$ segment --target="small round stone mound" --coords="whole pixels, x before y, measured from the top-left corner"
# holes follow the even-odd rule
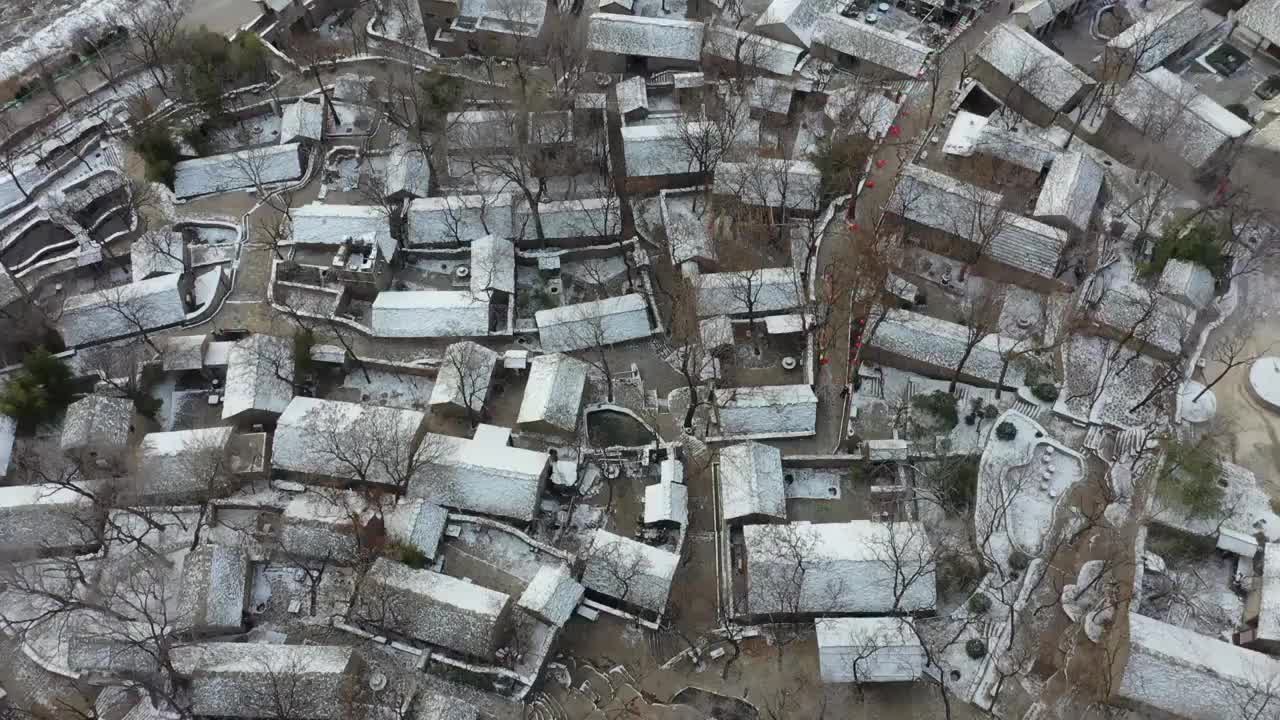
[[[1280,357],[1269,356],[1261,358],[1254,362],[1250,369],[1249,378],[1249,388],[1256,399],[1273,411],[1280,412]]]
[[[1183,419],[1190,423],[1197,424],[1208,422],[1216,415],[1217,407],[1216,396],[1212,390],[1205,391],[1205,385],[1197,381],[1191,380],[1184,385],[1181,392],[1182,414]]]

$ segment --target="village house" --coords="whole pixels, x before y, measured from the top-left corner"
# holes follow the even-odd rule
[[[1251,125],[1226,109],[1177,75],[1161,66],[1147,72],[1134,75],[1117,94],[1115,102],[1110,105],[1097,135],[1099,148],[1119,158],[1132,157],[1135,149],[1152,145],[1163,147],[1167,155],[1178,158],[1193,171],[1200,174],[1213,174],[1227,159],[1233,150],[1252,130]]]
[[[499,57],[510,56],[521,51],[541,47],[548,13],[548,4],[534,0],[511,0],[507,3],[493,0],[425,0],[421,5],[425,12],[445,20],[444,25],[433,39],[433,46],[439,47],[448,55],[480,54]]]
[[[550,473],[550,456],[545,453],[510,446],[510,429],[481,424],[470,439],[428,433],[423,442],[428,444],[431,452],[424,460],[423,473],[409,484],[408,493],[411,497],[420,497],[442,506],[464,512],[483,514],[523,523],[531,521],[537,513],[538,503]]]
[[[741,316],[751,313],[757,321],[760,316],[790,310],[801,305],[801,291],[799,278],[794,268],[787,267],[701,274],[697,280],[697,312],[699,317],[725,316]]]
[[[132,400],[98,394],[91,394],[69,405],[65,411],[60,444],[63,452],[83,463],[104,467],[121,463],[130,451],[130,447],[137,432],[138,421]]]
[[[183,200],[210,194],[269,186],[301,178],[305,168],[305,151],[298,142],[280,145],[268,146],[182,161],[175,165],[174,195]]]
[[[632,121],[643,119],[648,114],[649,104],[647,83],[644,77],[636,75],[614,84],[614,90],[617,100],[618,112],[625,120]]]
[[[920,76],[932,51],[929,47],[864,22],[859,18],[850,18],[828,11],[816,20],[812,31],[813,51],[815,55],[852,71],[864,78],[887,80],[915,79]]]
[[[406,246],[413,248],[464,244],[488,235],[506,238],[514,237],[513,224],[513,211],[514,195],[507,193],[494,195],[449,195],[442,197],[425,197],[412,200],[408,205],[406,225]]]
[[[806,437],[816,434],[817,419],[817,398],[810,385],[780,385],[774,386],[723,388],[716,391],[717,403],[716,412],[721,437],[747,439]]]
[[[754,31],[759,34],[783,42],[808,48],[812,42],[819,19],[836,7],[834,0],[772,0],[761,15],[756,19]]]
[[[388,631],[473,658],[491,661],[507,635],[512,603],[509,595],[428,569],[419,570],[381,556],[364,575],[350,613],[351,618],[361,624]]]
[[[1145,73],[1161,65],[1172,56],[1218,24],[1219,20],[1209,10],[1190,0],[1174,0],[1157,9],[1142,15],[1125,30],[1108,41],[1103,56],[1103,71],[1111,74],[1110,80],[1122,80],[1135,71]]]
[[[223,420],[243,425],[273,422],[284,410],[294,396],[294,367],[293,344],[291,340],[270,335],[256,334],[232,344],[227,355],[225,393],[223,399],[221,416]]]
[[[1100,194],[1105,174],[1102,166],[1089,156],[1078,152],[1066,152],[1055,157],[1045,178],[1031,217],[1082,237],[1089,228]]]
[[[384,198],[394,201],[401,201],[413,198],[425,198],[429,194],[431,178],[431,169],[422,149],[403,143],[397,143],[390,150],[387,161],[382,192]]]
[[[419,498],[401,498],[392,510],[385,514],[384,525],[387,539],[402,546],[414,548],[429,560],[435,559],[446,528],[448,513],[444,508]]]
[[[1020,115],[1040,126],[1050,126],[1059,115],[1068,113],[1081,102],[1094,84],[1091,77],[1024,30],[1002,23],[994,28],[978,51],[972,74],[990,92]]]
[[[1246,627],[1236,633],[1235,642],[1248,648],[1273,655],[1280,653],[1280,542],[1269,542],[1262,545],[1261,572],[1254,575],[1246,598],[1243,621]],[[1256,569],[1258,563],[1256,558],[1253,563]]]
[[[1196,263],[1179,259],[1171,259],[1166,264],[1157,286],[1157,293],[1171,298],[1197,311],[1202,310],[1211,303],[1216,294],[1216,281],[1208,268]]]
[[[951,380],[955,375],[970,339],[968,328],[948,321],[904,310],[888,309],[874,327],[869,337],[864,337],[863,357],[868,361],[902,369],[943,380]],[[960,382],[987,387],[1015,388],[1024,384],[1026,368],[1025,359],[1011,357],[1009,353],[1018,346],[1016,340],[993,333],[982,337],[969,352],[959,375]]]
[[[395,260],[398,250],[398,243],[392,236],[389,216],[387,210],[381,206],[312,203],[293,209],[290,214],[291,233],[285,244],[334,248],[368,239],[379,249],[381,258],[389,263]]]
[[[972,264],[973,269],[980,274],[1044,292],[1062,290],[1065,282],[1058,278],[1058,267],[1069,237],[1066,232],[1003,209],[1001,196],[918,165],[911,165],[906,168],[886,210],[906,222],[912,240],[932,251],[956,257]],[[975,249],[982,249],[981,255],[974,258]]]
[[[585,591],[583,585],[573,578],[567,566],[561,562],[554,565],[541,565],[518,599],[517,606],[522,610],[543,622],[556,627],[563,627],[568,621],[581,601]]]
[[[591,598],[646,617],[660,617],[665,613],[672,584],[679,565],[679,556],[668,550],[655,547],[597,528],[593,533],[586,551],[582,582]]]
[[[242,628],[244,612],[247,608],[251,575],[249,559],[244,550],[235,546],[206,544],[195,548],[184,557],[176,618],[172,618],[179,629],[189,633],[212,635],[238,633]]]
[[[624,126],[621,130],[622,152],[626,190],[630,192],[653,192],[665,188],[686,187],[699,184],[702,171],[690,146],[691,140],[706,132],[702,123],[691,123],[683,129],[680,124],[683,120],[671,122]]]
[[[58,324],[59,331],[66,345],[75,347],[133,335],[143,334],[182,323],[189,313],[185,299],[191,288],[191,278],[185,273],[170,273],[140,281],[69,297],[63,305]]]
[[[307,397],[296,397],[291,400],[277,422],[272,451],[273,470],[287,472],[306,481],[325,483],[364,483],[395,488],[402,486],[420,463],[419,448],[425,429],[425,414],[416,411]]]
[[[821,172],[813,163],[806,160],[792,160],[763,158],[756,161],[738,162],[719,162],[716,167],[713,189],[715,195],[732,199],[747,206],[765,208],[786,208],[803,215],[816,213],[820,208],[822,197]]]
[[[591,53],[591,66],[602,72],[623,72],[640,67],[644,68],[644,75],[670,69],[697,69],[700,62],[703,42],[704,24],[696,21],[605,13],[596,13],[590,17],[587,32],[587,48]]]
[[[1021,28],[1039,37],[1047,37],[1061,25],[1070,22],[1085,0],[1026,0],[1016,5],[1010,21]]]
[[[1230,39],[1256,51],[1275,56],[1278,52],[1273,48],[1280,45],[1280,0],[1249,0],[1236,13],[1235,18],[1237,22]]]
[[[559,307],[539,310],[535,313],[542,349],[549,352],[566,352],[625,342],[650,336],[653,332],[646,300],[642,294],[632,293],[627,295],[565,305]]]
[[[864,618],[819,618],[815,623],[821,679],[825,683],[910,682],[920,679],[927,664],[925,650],[918,636],[905,619],[894,617],[868,617]]]
[[[809,616],[833,613],[850,614],[903,614],[932,611],[936,601],[935,576],[932,566],[933,548],[920,523],[858,520],[849,522],[782,525],[748,525],[743,528],[746,563],[746,615],[753,618],[776,616]],[[805,570],[798,590],[792,581],[796,559],[788,556],[784,548],[792,534],[806,551]]]
[[[723,25],[713,24],[706,28],[703,52],[710,61],[724,67],[730,72],[738,72],[745,67],[785,78],[790,78],[801,55],[806,51],[802,47]],[[754,30],[761,31],[758,23]]]
[[[612,196],[566,200],[554,200],[538,205],[537,222],[525,203],[516,204],[513,217],[513,233],[521,242],[522,246],[542,246],[547,241],[553,241],[559,246],[588,244],[601,239],[618,237],[622,232],[622,211],[620,201]],[[537,223],[541,223],[542,239],[538,238]]]
[[[464,341],[447,347],[429,399],[429,406],[432,413],[466,416],[479,415],[483,410],[488,397],[494,373],[498,363],[498,354],[493,350],[469,341]]]
[[[727,523],[753,524],[780,521],[785,522],[787,518],[786,498],[781,451],[776,448],[755,441],[722,447],[719,452],[718,477],[721,498],[722,520]]]
[[[577,427],[590,366],[561,352],[535,356],[530,363],[529,373],[518,414],[517,424],[521,429],[539,432],[572,434]]]
[[[318,144],[323,138],[326,114],[326,110],[319,100],[303,99],[288,105],[283,109],[279,138],[281,144],[302,143]]]
[[[688,488],[684,484],[671,482],[659,482],[659,483],[647,485],[644,492],[644,503],[643,524],[648,527],[658,527],[677,529],[688,525]]]
[[[287,688],[290,716],[302,720],[341,720],[353,714],[352,704],[360,697],[358,687],[366,666],[352,647],[231,642],[218,642],[177,647],[173,650],[171,662],[177,674],[190,684],[191,712],[197,715],[233,718],[275,718],[279,712],[278,699],[281,688]]]
[[[290,498],[281,516],[278,537],[279,546],[285,557],[294,561],[318,561],[323,563],[354,564],[360,557],[361,549],[369,547],[366,529],[370,514],[368,503],[357,494],[347,491],[340,492],[322,488],[309,490]]]
[[[1130,342],[1144,353],[1160,360],[1170,360],[1181,355],[1184,341],[1194,324],[1195,311],[1172,298],[1150,290],[1117,273],[1104,273],[1094,277],[1081,290],[1079,297],[1090,332],[1119,341]]]
[[[371,326],[374,336],[388,338],[483,337],[490,333],[490,303],[477,299],[471,291],[439,291],[427,290],[379,292],[372,305]]]
[[[1191,720],[1220,720],[1224,708],[1243,707],[1241,698],[1270,697],[1272,679],[1280,675],[1280,660],[1131,611],[1129,621],[1127,662],[1114,664],[1110,701],[1138,709],[1166,713]]]
[[[81,553],[89,550],[98,543],[97,528],[101,527],[101,519],[91,499],[81,492],[59,485],[20,485],[0,487],[0,556],[8,558],[24,558],[39,555],[60,555]]]
[[[159,505],[169,504],[178,505],[203,503],[231,492],[236,486],[236,462],[228,452],[235,428],[225,426],[179,431],[151,433],[144,436],[138,450],[138,475],[122,494],[128,503]],[[263,458],[245,458],[250,464],[256,459],[259,469],[264,462]]]

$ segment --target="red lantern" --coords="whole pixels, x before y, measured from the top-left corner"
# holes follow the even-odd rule
[[[875,186],[875,181],[873,180],[868,180],[865,185],[868,188],[874,188]]]

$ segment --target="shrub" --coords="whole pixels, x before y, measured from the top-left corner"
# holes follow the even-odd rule
[[[987,404],[982,412],[984,418],[988,420],[993,420],[998,416],[999,412],[998,408],[993,404]]]
[[[1172,223],[1164,229],[1154,247],[1151,260],[1144,268],[1147,275],[1156,276],[1163,272],[1165,266],[1169,260],[1178,259],[1200,264],[1208,268],[1215,277],[1221,277],[1226,267],[1226,257],[1223,251],[1223,234],[1217,226],[1202,222],[1194,225],[1183,223]]]
[[[1061,393],[1055,384],[1045,382],[1036,384],[1031,387],[1031,391],[1034,396],[1039,399],[1046,402],[1055,402]]]
[[[23,432],[29,432],[56,419],[73,399],[72,375],[68,367],[58,358],[44,348],[37,348],[25,356],[21,369],[14,373],[0,394],[0,412],[12,417]]]
[[[384,548],[384,555],[415,569],[423,569],[428,566],[429,560],[425,554],[417,548],[412,546],[395,543],[388,543]]]
[[[976,593],[969,598],[968,604],[968,608],[971,613],[979,615],[984,614],[991,608],[991,600],[985,593]]]
[[[964,512],[971,508],[976,495],[978,468],[978,457],[964,457],[956,461],[954,465],[934,474],[938,479],[935,488],[945,506],[959,512]]]
[[[939,431],[948,432],[959,424],[959,416],[956,404],[956,398],[949,393],[940,390],[927,394],[917,395],[912,398],[912,404],[915,408],[932,415],[941,421],[943,426]]]
[[[167,126],[159,124],[150,124],[143,127],[134,137],[131,144],[133,148],[144,161],[146,178],[151,181],[162,183],[172,189],[174,180],[174,167],[180,159],[180,152],[177,144],[172,137]]]
[[[1017,436],[1017,428],[1013,423],[1005,421],[996,426],[996,436],[999,440],[1006,441],[1011,441]]]
[[[1220,513],[1225,488],[1220,482],[1223,476],[1219,448],[1207,438],[1195,443],[1170,440],[1162,443],[1166,460],[1157,484],[1157,491],[1164,500],[1182,505],[1193,517],[1210,517]]]
[[[965,647],[966,654],[973,659],[982,659],[987,653],[987,648],[984,642],[978,638],[971,638],[966,642]]]
[[[295,332],[293,340],[293,359],[296,377],[303,378],[309,376],[313,369],[313,362],[311,353],[315,343],[313,334],[310,330],[300,329]]]
[[[1011,552],[1008,561],[1011,568],[1018,571],[1024,571],[1030,566],[1031,558],[1025,553],[1016,549]]]
[[[915,296],[914,301],[915,305],[920,306],[925,306],[927,303],[927,294],[923,291],[918,291]]]

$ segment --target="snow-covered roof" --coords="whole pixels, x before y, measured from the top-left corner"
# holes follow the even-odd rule
[[[935,368],[938,373],[949,373],[959,364],[969,340],[969,331],[965,326],[925,315],[904,310],[889,309],[864,342],[867,348]],[[988,334],[974,346],[964,362],[963,374],[993,385],[1000,380],[1004,355],[1015,347],[1017,341],[995,334]],[[1004,386],[1015,387],[1022,385],[1025,377],[1025,364],[1016,359],[1010,365],[1004,377]]]
[[[733,346],[735,342],[732,320],[727,316],[720,315],[707,318],[699,321],[699,332],[703,348],[710,353],[720,349]]]
[[[238,642],[219,642],[178,646],[171,653],[172,663],[178,675],[188,679],[190,687],[190,712],[202,716],[257,718],[275,717],[278,712],[281,687],[287,688],[289,715],[300,720],[340,720],[350,715],[350,702],[361,663],[351,646],[292,645]]]
[[[186,245],[183,234],[167,229],[146,232],[131,242],[130,257],[132,280],[138,282],[154,276],[173,273],[182,273],[186,268]]]
[[[1177,75],[1160,66],[1144,73],[1135,74],[1117,95],[1110,110],[1153,141],[1180,155],[1194,168],[1201,168],[1232,140],[1245,136],[1252,129],[1249,124],[1204,94]]]
[[[645,298],[637,292],[627,295],[567,305],[536,311],[535,316],[542,347],[547,351],[562,352],[592,348],[598,345],[610,345],[649,336],[652,332]]]
[[[932,547],[921,523],[859,520],[850,522],[779,525],[748,525],[743,528],[747,571],[747,601],[750,614],[789,612],[812,613],[904,613],[931,610],[937,601]],[[798,592],[793,585],[797,561],[789,555],[797,548],[802,552],[806,563]]]
[[[1251,0],[1236,12],[1235,18],[1241,26],[1261,36],[1272,44],[1280,44],[1280,0]]]
[[[289,556],[346,564],[355,562],[359,558],[360,544],[357,538],[357,521],[362,523],[369,506],[363,497],[353,492],[341,492],[319,487],[293,496],[285,506],[278,538],[280,548]]]
[[[1219,19],[1192,0],[1176,0],[1155,11],[1145,15],[1107,43],[1107,50],[1117,50],[1136,56],[1138,71],[1146,72],[1158,66],[1180,49],[1216,25]],[[1247,11],[1247,7],[1240,12],[1242,24]]]
[[[572,433],[577,426],[589,369],[586,364],[562,353],[551,353],[533,358],[520,407],[517,420],[518,425],[543,425]]]
[[[1180,355],[1183,342],[1194,321],[1194,311],[1173,298],[1151,291],[1129,279],[1122,278],[1100,279],[1093,281],[1105,284],[1090,312],[1090,319],[1099,324],[1137,340],[1170,355]]]
[[[391,262],[397,251],[397,243],[391,234],[389,214],[383,206],[330,204],[314,202],[291,210],[292,231],[287,244],[298,244],[336,247],[348,241],[371,236],[386,260]]]
[[[730,521],[754,515],[769,516],[785,520],[787,516],[785,491],[780,450],[758,442],[748,442],[722,447],[719,452],[719,476],[723,520]]]
[[[811,435],[816,432],[817,412],[817,399],[810,385],[781,385],[775,386],[724,388],[717,390],[717,401],[721,403],[718,413],[722,436],[786,436]]]
[[[979,49],[978,56],[1009,81],[1054,112],[1062,112],[1073,99],[1077,98],[1083,88],[1094,83],[1088,75],[1026,31],[1007,23],[996,26]]]
[[[704,27],[703,23],[694,21],[604,13],[596,13],[590,17],[588,29],[587,48],[592,51],[627,56],[636,56],[674,60],[681,60],[696,63],[700,61]]]
[[[987,118],[974,115],[961,110],[958,115],[981,120],[983,124],[977,131],[970,150],[966,153],[956,153],[966,156],[971,155],[975,152],[1039,173],[1055,159],[1059,153],[1058,149],[1039,136],[1024,132],[1017,132],[1006,127],[1001,122],[988,122]]]
[[[615,198],[598,197],[546,202],[539,205],[539,214],[545,239],[551,240],[618,236],[622,231],[620,202]],[[536,236],[535,223],[527,207],[523,203],[516,206],[513,216],[513,235],[533,240]]]
[[[828,12],[819,18],[813,28],[812,42],[841,53],[909,77],[918,77],[932,51],[928,47],[864,22],[859,18],[848,18],[836,13]]]
[[[688,523],[688,487],[678,483],[658,483],[646,486],[644,501],[644,524],[653,524],[663,522],[673,522],[686,527]]]
[[[683,135],[679,121],[673,122],[623,126],[621,132],[627,177],[647,177],[685,174],[699,171],[698,164],[685,139],[696,137],[703,123],[691,123],[687,135]]]
[[[665,611],[669,594],[679,563],[679,556],[667,550],[654,547],[598,528],[593,532],[589,550],[586,554],[582,582],[589,590],[659,614]]]
[[[915,164],[906,168],[889,204],[889,211],[916,223],[942,231],[985,247],[984,255],[991,260],[1042,277],[1053,278],[1068,237],[1064,231],[1002,209],[999,195]]]
[[[384,183],[384,194],[389,197],[401,195],[422,198],[428,196],[431,178],[430,167],[422,150],[400,142],[391,148],[388,158]]]
[[[177,624],[182,628],[210,631],[237,631],[241,626],[243,613],[246,607],[249,576],[249,559],[244,549],[235,546],[203,544],[188,553],[183,562],[181,585],[179,591]]]
[[[815,621],[821,677],[824,683],[875,682],[908,682],[920,679],[926,664],[924,649],[918,637],[905,619],[894,617],[868,617],[864,618],[821,618]]]
[[[716,166],[713,189],[716,194],[735,196],[740,202],[753,206],[776,208],[786,204],[787,208],[814,212],[819,208],[821,197],[821,172],[813,163],[806,160],[789,160],[777,158],[763,158],[746,162],[719,162]]]
[[[618,82],[615,87],[619,112],[624,115],[637,111],[643,110],[648,111],[648,105],[647,84],[644,77],[637,75]]]
[[[256,334],[237,342],[232,346],[228,355],[222,412],[222,419],[229,420],[245,412],[281,413],[293,397],[294,360],[292,340],[269,335]]]
[[[0,487],[0,555],[22,555],[39,551],[59,552],[97,543],[93,519],[96,515],[93,503],[87,496],[70,488],[51,484],[47,485],[24,485]]]
[[[316,142],[322,139],[325,120],[325,110],[319,101],[300,100],[285,107],[282,115],[280,131],[280,143],[293,143],[299,140],[305,140]]]
[[[301,474],[395,485],[402,480],[417,446],[418,434],[425,421],[425,414],[416,411],[307,397],[294,397],[277,420],[272,452],[272,468]],[[355,445],[371,442],[401,449],[401,458],[381,458],[379,462],[366,462],[370,448],[355,449]]]
[[[476,299],[484,301],[492,301],[491,292],[496,291],[504,292],[509,296],[515,293],[515,246],[511,240],[493,235],[488,235],[471,241],[470,250],[470,270],[469,281],[471,292]]]
[[[429,291],[396,291],[379,293],[372,304],[371,325],[374,335],[380,337],[420,338],[441,337],[475,337],[489,335],[489,302],[475,299],[470,291]]]
[[[1260,587],[1260,603],[1257,624],[1257,639],[1272,642],[1280,641],[1280,542],[1266,543],[1263,556],[1263,564]]]
[[[677,266],[688,260],[702,260],[714,263],[718,258],[715,244],[709,231],[707,221],[702,214],[693,210],[692,203],[678,202],[672,191],[662,190],[659,198],[661,216],[665,227],[673,263]],[[691,192],[702,192],[700,189]]]
[[[459,18],[472,18],[476,20],[475,28],[480,31],[528,37],[537,37],[546,19],[547,5],[539,0],[509,0],[498,2],[491,0],[460,0]]]
[[[114,450],[123,449],[128,445],[134,411],[133,403],[130,399],[91,394],[69,405],[65,412],[61,438],[62,451],[99,450]]]
[[[773,0],[756,20],[755,29],[762,34],[777,36],[786,41],[799,43],[807,48],[813,40],[814,29],[820,17],[835,8],[836,4],[835,0]]]
[[[738,63],[745,67],[755,68],[780,76],[791,76],[804,48],[726,26],[713,24],[706,29],[704,50],[709,56],[722,60]]]
[[[512,237],[514,196],[510,194],[493,195],[453,195],[421,198],[411,201],[408,208],[406,228],[406,244],[411,247],[465,243],[490,234],[500,237]]]
[[[470,341],[463,341],[449,345],[445,350],[443,360],[429,399],[429,406],[434,410],[443,404],[478,413],[482,411],[487,399],[493,374],[498,362],[498,353],[488,348]]]
[[[1032,216],[1038,218],[1060,218],[1080,233],[1086,231],[1100,192],[1105,173],[1101,165],[1087,155],[1077,152],[1068,152],[1059,155],[1054,159],[1040,191]]]
[[[1212,300],[1216,292],[1215,281],[1211,272],[1204,266],[1188,261],[1173,259],[1167,262],[1159,280],[1158,292],[1169,296],[1198,310],[1205,308]]]
[[[266,185],[300,178],[304,170],[301,147],[297,142],[283,145],[267,146],[179,162],[175,167],[175,195],[179,200],[207,194],[252,188],[259,184]]]
[[[430,570],[415,570],[407,565],[379,557],[363,578],[352,613],[353,618],[435,645],[468,655],[486,659],[492,658],[502,639],[511,599],[507,594]]]
[[[58,327],[67,346],[77,346],[130,335],[178,324],[186,318],[187,312],[182,295],[180,274],[167,274],[142,281],[73,296],[65,301]]]
[[[741,315],[750,311],[758,318],[761,314],[775,313],[795,308],[801,304],[799,282],[795,268],[765,268],[750,270],[701,274],[697,282],[697,312],[700,317],[723,315]]]
[[[850,117],[853,128],[864,131],[867,136],[873,139],[883,137],[890,129],[898,113],[898,106],[893,100],[881,93],[867,91],[858,84],[834,90],[830,93],[824,109],[825,115],[834,122],[840,123]]]
[[[1026,0],[1016,6],[1013,15],[1016,20],[1027,25],[1028,30],[1037,31],[1051,23],[1057,15],[1058,11],[1050,0]]]
[[[584,594],[584,587],[572,577],[567,566],[562,564],[540,566],[518,600],[518,606],[527,612],[555,626],[562,627],[568,621]]]
[[[1128,659],[1119,682],[1112,692],[1118,698],[1190,720],[1218,720],[1230,714],[1232,708],[1256,707],[1274,697],[1274,679],[1280,676],[1280,660],[1212,637],[1131,612],[1129,616]]]
[[[430,559],[435,557],[446,526],[448,513],[441,507],[420,498],[403,498],[386,514],[385,525],[388,538],[393,541],[417,549]]]
[[[486,442],[482,437],[485,426],[481,425],[473,440],[429,433],[422,442],[429,443],[428,472],[410,484],[409,496],[425,498],[444,507],[506,518],[524,522],[534,518],[551,459],[547,453],[512,447],[502,443]]]
[[[184,504],[205,502],[230,489],[211,486],[216,481],[224,481],[231,470],[228,459],[223,456],[233,433],[233,427],[223,426],[198,429],[151,433],[144,436],[139,451],[139,475],[126,494],[135,502],[141,504]]]

